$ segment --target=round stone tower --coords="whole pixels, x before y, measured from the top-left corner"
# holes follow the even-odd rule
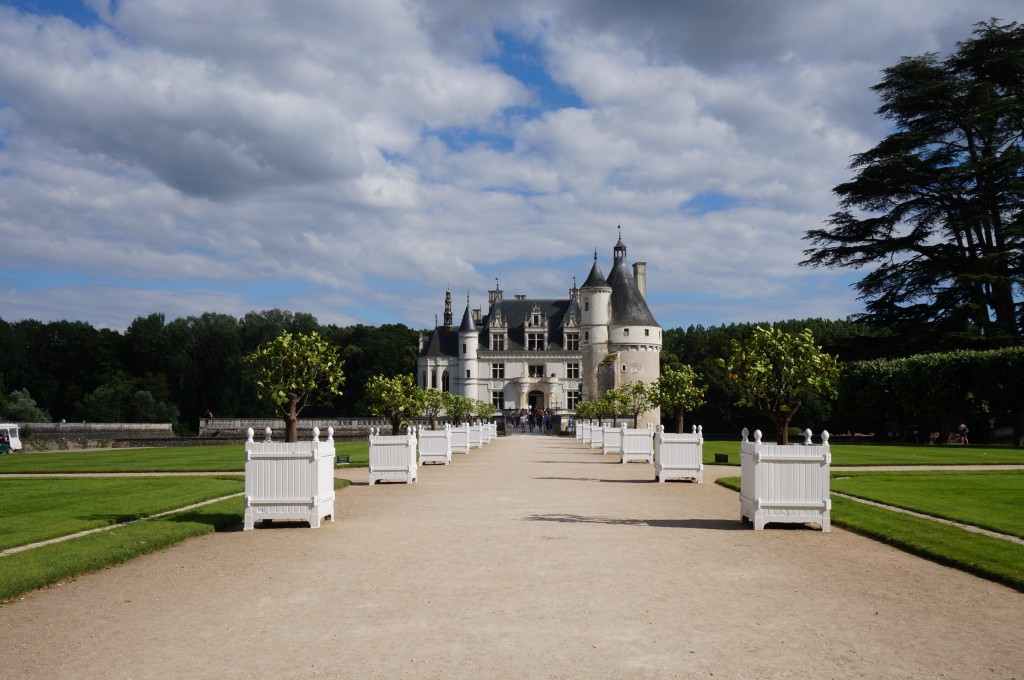
[[[473,319],[473,315],[467,296],[467,305],[458,331],[459,343],[457,384],[461,383],[462,387],[461,393],[464,397],[475,399],[479,398],[479,383],[481,376],[477,375],[478,371],[478,357],[477,353],[479,340],[478,332]]]
[[[611,301],[612,289],[602,272],[597,260],[597,253],[595,248],[594,262],[588,277],[579,291],[581,337],[580,346],[582,354],[582,398],[586,400],[599,398],[608,387],[600,385],[598,379],[598,367],[609,357],[609,323],[611,316]]]

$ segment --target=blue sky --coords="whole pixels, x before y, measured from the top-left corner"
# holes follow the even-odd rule
[[[441,313],[445,289],[480,306],[497,276],[505,292],[557,298],[588,274],[595,247],[606,272],[620,224],[631,260],[647,261],[651,310],[664,327],[822,316],[841,319],[862,309],[851,288],[857,272],[802,269],[805,231],[819,227],[836,208],[831,188],[849,178],[849,156],[872,147],[885,132],[870,86],[902,55],[950,51],[980,19],[1024,19],[1019,2],[783,0],[756,4],[733,0],[687,2],[383,0],[371,3],[247,1],[47,0],[0,1],[0,235],[5,263],[0,275],[0,318],[75,319],[121,330],[138,316],[162,311],[169,319],[211,311],[233,314],[274,307],[312,313],[324,323],[402,323],[425,329]]]

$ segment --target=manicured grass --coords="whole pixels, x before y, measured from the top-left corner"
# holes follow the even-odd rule
[[[984,472],[928,472],[914,471],[891,473],[872,472],[836,473],[831,482],[831,489],[838,492],[1019,537],[1024,538],[1024,470]]]
[[[1007,585],[1024,592],[1024,546],[1003,539],[993,538],[937,522],[867,505],[852,500],[832,496],[831,521],[835,524],[909,552]],[[715,480],[720,484],[736,491],[740,490],[740,480],[737,476]]]
[[[833,497],[832,521],[854,531],[918,555],[1010,586],[1024,592],[1024,546],[1004,540],[970,532],[959,528],[874,507],[846,499]]]
[[[244,507],[243,498],[232,498],[169,517],[127,525],[123,527],[33,549],[0,558],[0,601],[9,599],[30,590],[52,584],[65,579],[125,562],[140,555],[151,553],[189,538],[240,524]]]
[[[0,479],[0,550],[36,542],[98,527],[127,522],[215,498],[243,492],[244,480],[240,477],[157,477]]]
[[[832,466],[877,466],[888,465],[897,466],[920,465],[982,465],[1013,464],[1024,465],[1024,449],[977,446],[934,446],[855,444],[831,444]],[[705,441],[703,449],[704,464],[714,464],[714,453],[729,454],[729,465],[739,465],[739,441],[732,442],[726,441]]]
[[[0,473],[30,473],[135,472],[244,472],[244,444],[240,442],[236,444],[209,446],[148,448],[38,453],[26,453],[0,456]],[[364,467],[368,465],[368,441],[336,442],[335,446],[337,455],[350,455],[350,467]]]
[[[10,555],[0,558],[0,601],[6,601],[23,593],[89,572],[97,571],[161,549],[195,536],[226,529],[240,528],[244,512],[244,499],[237,497],[160,518],[135,523]],[[334,489],[343,489],[351,483],[346,480],[334,479]]]

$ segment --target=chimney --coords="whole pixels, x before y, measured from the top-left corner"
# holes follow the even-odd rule
[[[642,297],[646,300],[646,262],[637,262],[633,264],[633,275],[637,286]]]

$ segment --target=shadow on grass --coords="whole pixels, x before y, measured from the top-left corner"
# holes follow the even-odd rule
[[[233,532],[242,530],[243,518],[241,514],[227,513],[205,513],[198,511],[190,511],[164,518],[163,521],[182,523],[204,524],[211,527],[215,532]]]
[[[537,515],[529,515],[524,519],[528,521],[567,523],[584,523],[626,526],[643,526],[663,528],[682,528],[733,531],[746,529],[738,520],[714,519],[634,519],[576,515],[570,514],[553,514]]]
[[[80,516],[78,519],[91,523],[99,522],[106,526],[109,525],[123,524],[135,521],[141,519],[145,515],[135,514],[92,514],[94,515]]]

